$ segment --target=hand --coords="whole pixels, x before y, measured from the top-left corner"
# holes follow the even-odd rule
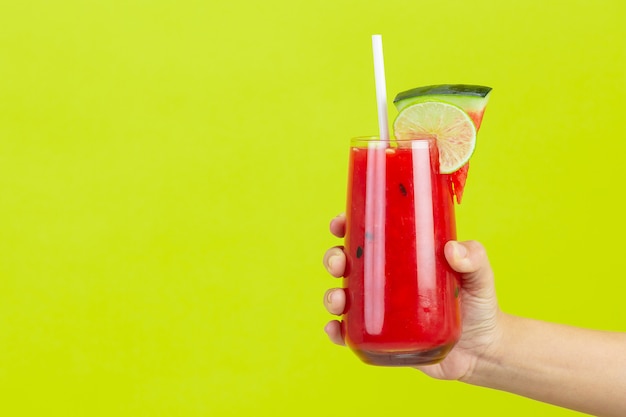
[[[492,349],[500,337],[501,319],[502,314],[499,309],[495,292],[493,273],[483,246],[475,241],[460,242],[450,241],[445,245],[445,256],[451,267],[461,274],[461,289],[460,294],[462,321],[462,337],[445,359],[438,364],[416,367],[432,378],[462,380],[470,376],[478,360]],[[343,276],[346,264],[346,258],[341,245],[326,250],[323,260],[324,265],[331,275],[338,278]],[[345,291],[341,288],[333,288],[326,291],[323,303],[330,314],[341,315],[345,307]],[[326,325],[325,330],[331,341],[339,345],[345,345],[339,320],[333,320]],[[330,232],[341,239],[345,234],[345,215],[339,215],[330,222]]]

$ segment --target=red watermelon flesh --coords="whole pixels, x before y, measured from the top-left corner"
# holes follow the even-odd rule
[[[474,123],[476,127],[476,131],[478,131],[481,125],[483,117],[485,110],[485,108],[482,109],[478,111],[469,111],[467,110],[466,112],[470,118],[471,118]]]

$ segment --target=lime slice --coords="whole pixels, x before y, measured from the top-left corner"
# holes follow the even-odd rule
[[[476,128],[471,118],[460,108],[454,105],[442,102],[430,101],[413,104],[402,109],[394,121],[394,133],[397,140],[427,139],[435,141],[439,152],[440,173],[445,174],[455,172],[468,162],[475,148],[476,140]]]

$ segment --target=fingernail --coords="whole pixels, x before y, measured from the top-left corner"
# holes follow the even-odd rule
[[[327,292],[326,297],[327,305],[331,305],[332,303],[333,292],[332,291],[328,291],[328,294]]]
[[[329,257],[328,261],[328,265],[329,269],[332,269],[334,264],[337,260],[338,256],[334,255],[330,257]]]
[[[467,255],[467,250],[465,246],[457,242],[454,242],[454,249],[456,257],[459,259],[465,258]]]

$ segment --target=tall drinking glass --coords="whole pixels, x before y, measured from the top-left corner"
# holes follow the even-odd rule
[[[345,249],[347,261],[344,283],[347,299],[342,325],[347,345],[367,364],[389,366],[406,366],[435,363],[443,359],[458,340],[461,330],[459,303],[459,275],[449,267],[444,255],[444,246],[447,241],[456,239],[453,192],[449,176],[439,173],[438,154],[435,144],[427,140],[386,141],[375,138],[355,138],[351,142],[347,200]]]

